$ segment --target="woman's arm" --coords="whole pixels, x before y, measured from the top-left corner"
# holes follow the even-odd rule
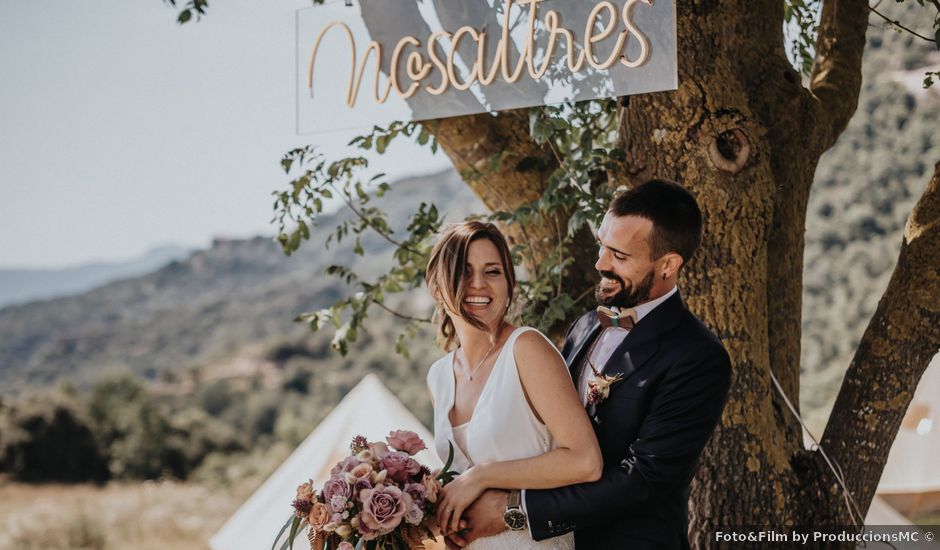
[[[595,481],[600,478],[603,465],[600,450],[589,419],[581,403],[563,360],[556,350],[540,335],[530,331],[519,336],[513,351],[521,382],[530,403],[539,418],[544,422],[554,438],[557,448],[541,455],[530,458],[473,466],[444,488],[438,510],[439,525],[448,525],[455,531],[462,511],[487,488],[518,489],[547,489],[578,483]]]

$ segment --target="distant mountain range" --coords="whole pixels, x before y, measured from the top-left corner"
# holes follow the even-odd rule
[[[95,262],[72,267],[52,269],[8,269],[0,268],[0,307],[81,293],[114,281],[146,274],[175,260],[183,259],[191,253],[193,249],[171,245],[166,245],[151,249],[136,259],[120,262]]]
[[[81,386],[112,369],[127,369],[149,378],[230,355],[243,346],[297,334],[309,329],[291,321],[298,313],[331,305],[345,289],[342,283],[322,273],[329,264],[353,265],[359,272],[376,274],[389,259],[390,245],[378,238],[364,239],[365,257],[355,257],[348,241],[324,250],[322,243],[343,212],[323,219],[311,232],[311,240],[289,258],[271,238],[214,241],[211,247],[167,264],[147,274],[113,282],[78,295],[0,308],[0,385],[6,394],[21,388],[48,384],[64,378]],[[482,206],[453,170],[443,173],[396,182],[386,196],[375,201],[387,211],[394,226],[406,223],[422,201],[435,202],[442,211],[461,218],[472,211],[482,211]]]

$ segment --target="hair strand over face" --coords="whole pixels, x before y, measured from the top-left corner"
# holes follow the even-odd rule
[[[459,345],[454,324],[448,313],[456,315],[475,328],[490,333],[491,340],[495,338],[494,327],[489,327],[469,312],[463,302],[466,295],[467,284],[465,274],[467,269],[469,248],[474,241],[488,239],[498,250],[509,293],[508,300],[511,305],[516,282],[509,247],[504,236],[494,224],[475,220],[471,220],[451,225],[445,230],[432,250],[426,269],[425,280],[428,289],[437,302],[434,315],[440,322],[437,338],[439,346],[446,351],[450,351]]]

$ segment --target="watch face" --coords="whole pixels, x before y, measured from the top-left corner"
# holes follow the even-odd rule
[[[510,530],[521,530],[525,528],[526,524],[526,518],[524,513],[520,509],[514,508],[515,509],[510,509],[505,512],[504,517],[505,522]]]

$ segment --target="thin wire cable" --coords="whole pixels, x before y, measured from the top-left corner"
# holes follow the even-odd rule
[[[772,372],[770,372],[771,378],[778,392],[791,412],[797,419],[805,432],[813,442],[813,446],[810,450],[818,450],[835,477],[842,489],[848,511],[855,526],[864,529],[865,526],[864,517],[860,514],[858,506],[853,496],[847,487],[844,478],[844,474],[841,468],[834,459],[830,459],[823,448],[812,433],[808,428],[800,415],[782,388],[779,382]]]

